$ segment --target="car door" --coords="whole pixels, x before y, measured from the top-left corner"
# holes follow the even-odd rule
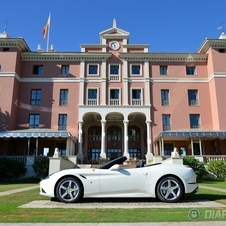
[[[111,170],[113,169],[105,169],[101,170],[100,175],[100,190],[102,195],[112,195],[128,193],[143,193],[147,186],[149,179],[149,173],[145,167],[141,168],[125,169],[122,168],[118,169]]]

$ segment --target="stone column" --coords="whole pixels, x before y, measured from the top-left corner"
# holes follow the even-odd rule
[[[82,145],[82,141],[83,143],[82,138],[82,129],[83,121],[81,121],[77,122],[79,123],[79,127],[78,142],[78,151],[77,158],[79,162],[79,163],[83,163],[83,158]]]
[[[101,150],[100,157],[104,159],[106,159],[106,148],[105,143],[106,145],[106,139],[105,141],[106,137],[105,129],[106,121],[102,120],[104,121],[101,121],[102,128],[101,143]]]
[[[146,159],[146,163],[149,164],[153,161],[153,154],[151,150],[151,144],[152,146],[151,140],[150,127],[151,121],[146,121],[147,129],[147,150]]]
[[[128,125],[129,121],[127,120],[125,120],[123,121],[124,125],[124,156],[128,157],[127,158],[128,161],[130,158],[130,156],[128,150]]]
[[[193,138],[191,136],[191,150],[192,154],[191,152],[192,156],[194,156],[194,152],[193,143]]]
[[[161,146],[162,156],[164,156],[164,140],[162,136],[161,141]]]
[[[203,155],[202,148],[202,142],[200,137],[199,140],[200,153],[201,157]]]

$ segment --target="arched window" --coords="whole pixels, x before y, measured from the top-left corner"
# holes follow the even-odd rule
[[[129,140],[140,140],[141,139],[140,134],[140,128],[136,126],[129,126],[128,128],[128,132]]]
[[[113,127],[109,127],[108,130],[107,135],[108,133],[108,141],[120,141],[121,139],[121,128],[117,126],[111,126]]]
[[[101,127],[95,126],[91,127],[90,127],[88,131],[89,140],[97,141],[101,140]]]

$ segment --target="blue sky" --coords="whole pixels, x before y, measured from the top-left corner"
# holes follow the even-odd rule
[[[112,27],[113,18],[116,18],[117,23],[117,27],[130,32],[130,44],[150,44],[149,52],[196,52],[205,38],[218,38],[222,31],[217,29],[221,23],[226,23],[226,0],[0,0],[0,6],[1,10],[0,17],[0,32],[3,32],[6,20],[8,21],[7,32],[11,37],[23,37],[32,51],[36,51],[38,43],[45,49],[47,44],[42,37],[42,30],[47,21],[48,16],[51,11],[51,18],[50,37],[49,44],[53,44],[56,51],[80,51],[79,44],[99,44],[99,32]]]

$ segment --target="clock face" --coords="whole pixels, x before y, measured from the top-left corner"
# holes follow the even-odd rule
[[[115,50],[119,49],[120,45],[117,41],[112,41],[110,44],[110,48],[114,50]]]

